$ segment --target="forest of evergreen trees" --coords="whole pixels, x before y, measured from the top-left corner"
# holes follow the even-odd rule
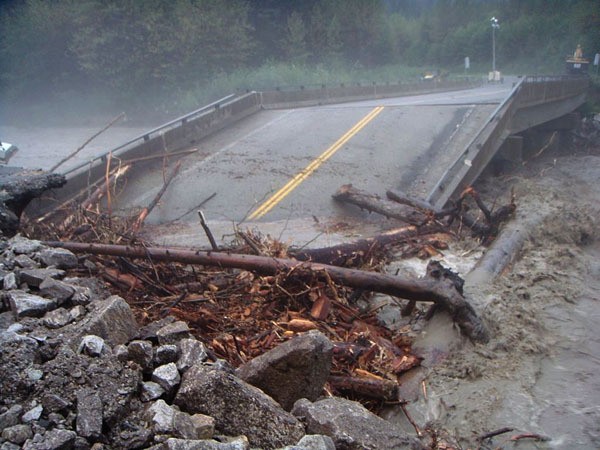
[[[238,82],[253,71],[286,70],[290,73],[301,68],[311,73],[366,69],[371,70],[384,66],[434,68],[460,72],[465,56],[469,56],[474,70],[485,72],[491,68],[491,16],[499,17],[500,29],[496,31],[498,64],[503,70],[537,73],[554,73],[562,71],[564,58],[580,42],[588,58],[600,51],[600,2],[596,0],[5,0],[0,7],[0,57],[3,63],[0,75],[0,96],[15,100],[83,89],[105,90],[124,100],[149,93],[175,96],[201,89],[218,79],[238,74]]]

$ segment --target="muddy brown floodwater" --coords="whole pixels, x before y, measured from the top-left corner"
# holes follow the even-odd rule
[[[524,167],[508,176],[488,179],[478,188],[493,198],[500,183],[514,187],[518,200],[517,223],[531,229],[518,260],[493,282],[467,286],[468,297],[492,328],[493,337],[489,344],[475,346],[459,337],[448,320],[435,320],[425,328],[416,345],[421,346],[426,357],[421,375],[407,390],[413,397],[408,409],[417,424],[433,423],[436,428],[444,429],[460,448],[545,449],[600,449],[600,335],[597,324],[600,318],[600,248],[598,224],[600,217],[600,157],[589,156],[551,156]],[[481,443],[476,440],[477,436],[506,427],[515,429]],[[525,433],[544,435],[548,440],[523,439],[511,442],[511,437]],[[388,414],[389,419],[406,424],[403,414],[393,411]]]

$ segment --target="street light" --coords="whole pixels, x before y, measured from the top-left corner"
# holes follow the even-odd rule
[[[490,20],[492,28],[492,56],[493,56],[492,60],[493,66],[492,68],[493,70],[494,75],[496,71],[496,65],[495,44],[495,30],[499,28],[500,27],[498,19],[494,17],[493,16]]]

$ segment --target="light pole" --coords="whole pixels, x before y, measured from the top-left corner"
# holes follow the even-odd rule
[[[495,75],[496,69],[496,64],[495,45],[495,30],[499,28],[499,22],[497,18],[493,17],[490,20],[492,28],[492,66],[493,72]]]

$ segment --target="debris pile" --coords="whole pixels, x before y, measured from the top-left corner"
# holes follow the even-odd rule
[[[329,375],[335,345],[318,329],[298,334],[283,344],[235,368],[202,340],[195,337],[187,323],[169,315],[141,326],[127,303],[119,296],[110,294],[98,279],[75,276],[82,262],[69,250],[48,248],[39,242],[18,236],[2,243],[3,291],[0,318],[0,387],[2,394],[0,409],[3,448],[48,449],[132,448],[187,449],[306,448],[421,448],[419,442],[353,401],[335,397],[320,399]],[[222,340],[224,348],[231,350],[231,338]]]
[[[413,280],[372,271],[383,265],[392,246],[405,255],[428,259],[447,247],[450,222],[464,223],[487,240],[505,217],[488,212],[473,190],[467,190],[453,210],[438,212],[414,204],[398,218],[408,225],[376,237],[325,249],[293,249],[248,232],[238,231],[238,241],[224,252],[213,242],[211,252],[151,247],[137,237],[145,218],[160,200],[160,192],[144,210],[126,218],[112,216],[110,205],[111,194],[123,173],[123,167],[107,173],[107,181],[81,202],[66,204],[38,220],[29,219],[26,232],[55,242],[28,240],[19,236],[3,243],[3,291],[0,358],[3,396],[0,413],[4,444],[29,448],[251,448],[422,448],[422,443],[372,413],[384,405],[403,404],[399,394],[399,378],[422,360],[412,352],[410,318],[397,331],[383,327],[368,300],[374,291],[403,299],[403,316],[414,314],[416,302],[432,303],[426,318],[439,308],[448,310],[465,335],[477,342],[487,340],[487,330],[463,296],[461,279],[438,263],[430,262],[426,278]],[[483,212],[483,222],[468,219],[466,200],[471,197]],[[512,201],[507,214],[515,209]]]

